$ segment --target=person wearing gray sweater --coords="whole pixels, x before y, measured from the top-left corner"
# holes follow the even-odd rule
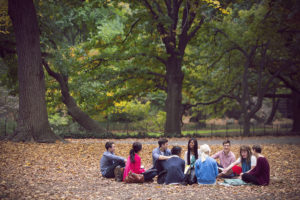
[[[126,159],[122,157],[118,156],[117,157],[114,153],[115,149],[115,144],[112,142],[106,142],[105,147],[107,151],[104,152],[102,157],[100,161],[100,170],[103,177],[110,178],[114,178],[115,176],[114,171],[116,167],[123,168],[125,167]]]

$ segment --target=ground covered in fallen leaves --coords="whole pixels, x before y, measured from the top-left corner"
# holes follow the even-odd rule
[[[104,145],[107,140],[74,140],[70,139],[68,144],[45,144],[0,142],[0,199],[154,199],[255,199],[300,199],[300,145],[278,144],[267,144],[263,145],[263,153],[269,161],[271,168],[271,176],[272,180],[270,186],[232,186],[228,187],[220,185],[208,186],[201,186],[196,184],[191,186],[158,185],[156,182],[140,184],[126,184],[122,182],[116,182],[112,179],[108,179],[102,178],[99,169],[99,161],[103,152],[105,151]],[[140,155],[142,159],[142,163],[147,168],[151,167],[151,152],[158,145],[150,144],[143,144],[143,149]],[[133,139],[120,143],[116,139],[116,154],[127,158]],[[222,149],[222,145],[211,145],[212,153]],[[232,151],[238,156],[239,144],[232,144]],[[185,152],[187,146],[182,146]],[[224,180],[218,180],[219,183]],[[146,139],[143,143],[147,143]]]

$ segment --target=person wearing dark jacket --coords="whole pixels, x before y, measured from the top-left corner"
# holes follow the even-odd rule
[[[180,158],[181,152],[181,147],[178,146],[174,146],[171,151],[171,152],[173,156],[164,162],[163,165],[166,175],[165,173],[164,182],[166,184],[179,184],[184,182],[184,178],[185,176],[184,174],[185,162],[184,160]]]

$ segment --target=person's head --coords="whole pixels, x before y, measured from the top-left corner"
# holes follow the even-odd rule
[[[172,155],[175,155],[180,156],[181,154],[181,150],[183,149],[179,146],[174,146],[171,150]]]
[[[163,150],[166,150],[168,146],[168,140],[164,138],[163,138],[158,141],[159,147],[160,148]]]
[[[223,149],[226,154],[230,152],[230,149],[231,145],[229,140],[225,140],[223,143]]]
[[[245,161],[248,163],[250,163],[252,154],[251,149],[249,146],[243,145],[240,147],[240,155],[241,159],[247,160]]]
[[[106,150],[112,153],[114,153],[115,149],[115,147],[114,142],[106,142],[105,146]]]
[[[134,155],[142,150],[142,144],[139,142],[134,142],[132,146],[132,149],[130,151],[130,159],[131,163],[134,163],[135,161],[134,157],[136,156]]]
[[[210,147],[206,144],[204,144],[200,146],[201,157],[200,155],[201,162],[204,162],[208,156],[209,156],[211,151]]]
[[[261,153],[262,151],[262,149],[260,145],[253,145],[252,150],[253,150],[253,154],[256,155]]]
[[[196,139],[195,138],[191,138],[190,140],[189,138],[188,145],[187,159],[187,163],[189,166],[190,162],[190,157],[191,151],[194,153],[195,159],[198,159],[198,143]]]
[[[210,154],[211,150],[209,146],[210,145],[204,144],[200,146],[200,152],[208,155]]]

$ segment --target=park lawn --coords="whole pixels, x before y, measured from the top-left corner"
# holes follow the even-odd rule
[[[104,145],[107,140],[96,139],[92,140],[78,140],[68,139],[69,143],[65,144],[60,143],[52,144],[18,143],[4,142],[0,142],[0,195],[1,199],[206,199],[298,199],[300,190],[300,176],[299,172],[300,154],[300,145],[263,145],[263,153],[267,158],[270,164],[272,181],[270,185],[262,187],[258,186],[245,186],[227,187],[219,185],[209,186],[201,186],[196,184],[191,186],[158,185],[156,182],[140,184],[128,184],[116,182],[112,179],[106,179],[101,176],[99,169],[99,161],[102,155],[105,150]],[[140,155],[142,159],[142,163],[147,168],[152,167],[152,159],[151,152],[158,145],[150,144],[143,144],[143,149]],[[133,139],[126,139],[127,143],[119,143],[116,139],[116,154],[127,158]],[[222,149],[222,145],[211,145],[212,154]],[[237,157],[239,150],[239,145],[232,145],[232,150]],[[153,139],[143,139],[144,142],[153,141]],[[187,148],[182,145],[183,151]],[[219,183],[224,180],[218,180]]]

